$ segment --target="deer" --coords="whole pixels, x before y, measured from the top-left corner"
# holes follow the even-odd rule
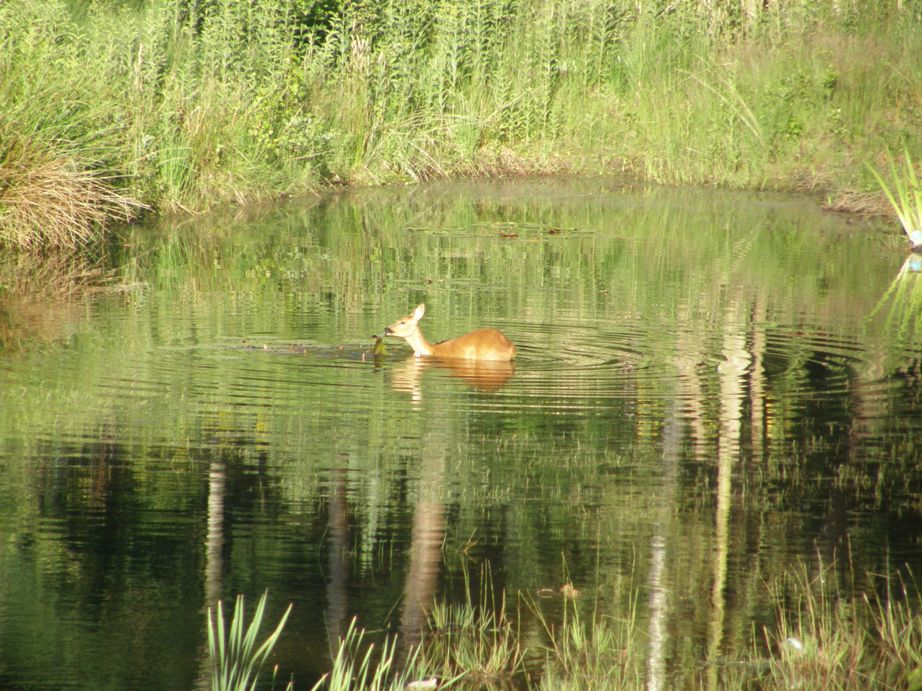
[[[419,304],[410,314],[398,320],[384,329],[384,335],[403,339],[412,347],[417,358],[432,358],[449,361],[453,360],[507,362],[514,360],[516,353],[515,345],[500,331],[492,328],[478,329],[454,338],[431,344],[420,331],[419,322],[425,313],[425,304]]]

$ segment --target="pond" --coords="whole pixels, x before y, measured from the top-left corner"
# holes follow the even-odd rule
[[[523,180],[380,189],[127,229],[114,247],[82,259],[4,257],[0,266],[0,687],[34,689],[190,689],[207,679],[206,608],[220,598],[269,593],[269,620],[295,605],[273,660],[304,689],[330,666],[329,648],[354,617],[372,632],[394,631],[413,639],[432,600],[460,601],[486,572],[496,588],[559,607],[561,585],[572,583],[584,603],[618,619],[631,610],[648,648],[649,678],[687,681],[715,654],[729,659],[753,646],[753,632],[775,623],[767,585],[800,563],[851,583],[865,574],[922,568],[922,280],[911,270],[898,229],[821,212],[813,200],[781,195],[633,187],[606,180]],[[433,341],[486,325],[501,329],[517,346],[515,366],[491,372],[416,360],[401,340],[375,356],[371,337],[421,302],[427,305],[421,329]]]

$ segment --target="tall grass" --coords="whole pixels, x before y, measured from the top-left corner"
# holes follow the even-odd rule
[[[808,0],[798,3],[716,3],[616,0],[423,0],[364,3],[305,2],[183,3],[154,0],[132,4],[26,0],[0,5],[0,202],[0,240],[32,247],[55,242],[41,231],[53,216],[77,230],[63,245],[81,242],[103,220],[125,218],[141,208],[202,210],[214,205],[308,192],[333,182],[374,183],[460,175],[572,170],[587,172],[625,171],[661,182],[824,190],[838,198],[869,190],[873,181],[855,161],[874,159],[883,147],[906,144],[914,154],[922,150],[913,110],[922,86],[922,36],[915,29],[918,9],[908,3]],[[79,202],[69,217],[55,189],[69,185]],[[48,213],[25,213],[31,198]],[[26,147],[29,156],[8,154]]]
[[[843,593],[831,569],[822,566],[816,573],[801,565],[771,586],[777,603],[778,624],[774,633],[767,635],[772,652],[769,677],[773,686],[785,688],[822,686],[847,689],[880,688],[922,688],[922,603],[917,586],[896,575],[875,579],[882,588],[868,594]]]
[[[97,230],[114,221],[129,221],[145,205],[120,191],[105,176],[82,167],[70,157],[49,151],[33,141],[20,140],[14,135],[5,141],[5,150],[0,151],[0,240],[24,249],[37,249],[50,246],[73,249],[92,240]]]
[[[889,171],[892,187],[876,169],[869,165],[868,166],[893,209],[896,213],[901,225],[913,248],[922,248],[922,184],[916,172],[916,167],[908,150],[904,150],[904,157],[902,169],[895,163],[892,157],[888,157]]]
[[[418,649],[414,649],[403,663],[402,669],[398,669],[396,638],[385,637],[378,652],[374,643],[366,643],[366,632],[359,627],[353,618],[334,655],[331,670],[314,685],[311,691],[382,691],[406,689],[412,683],[411,671],[415,669]]]
[[[519,685],[531,688],[564,689],[631,689],[644,687],[648,653],[635,606],[621,619],[599,615],[599,601],[584,606],[564,592],[562,608],[552,616],[534,598],[526,597],[534,619],[539,625],[540,636],[519,616],[506,616],[506,594],[499,594],[492,610],[480,606],[492,600],[487,587],[479,602],[470,600],[457,607],[441,604],[433,610],[430,635],[413,651],[406,665],[397,664],[394,641],[386,641],[377,663],[372,646],[364,645],[364,634],[353,621],[333,660],[333,671],[313,688],[346,689],[408,689],[412,679],[437,678],[441,689],[459,684],[466,688],[508,688]],[[917,585],[900,576],[870,577],[879,588],[864,590],[852,583],[847,590],[837,582],[835,570],[822,566],[817,573],[802,564],[769,585],[775,605],[777,622],[774,628],[753,632],[753,656],[720,662],[722,688],[922,688],[922,603]]]
[[[508,611],[506,592],[495,593],[489,572],[484,569],[481,573],[481,588],[479,598],[472,597],[470,582],[466,577],[466,601],[456,605],[438,602],[431,612],[429,633],[421,650],[420,661],[426,670],[431,669],[438,678],[460,680],[477,687],[509,687],[517,679],[521,680],[526,673],[525,648],[522,642],[519,617]]]
[[[213,620],[211,607],[208,611],[208,646],[211,665],[211,691],[252,691],[257,688],[260,670],[279,638],[291,611],[290,604],[275,628],[257,648],[257,639],[265,612],[267,593],[263,593],[249,623],[246,620],[243,595],[237,597],[229,628],[225,623],[222,603],[218,602]],[[293,685],[289,683],[286,688],[293,689]]]
[[[627,617],[617,620],[599,613],[597,602],[589,617],[582,613],[574,600],[564,597],[562,618],[560,624],[554,625],[533,600],[530,606],[540,624],[548,641],[545,651],[545,669],[540,688],[551,689],[578,689],[589,688],[612,689],[630,689],[643,687],[643,647],[639,642],[640,634],[636,619],[637,612],[633,602]]]

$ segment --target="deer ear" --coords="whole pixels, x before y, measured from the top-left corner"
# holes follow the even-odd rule
[[[425,303],[418,305],[415,309],[413,313],[414,320],[419,320],[424,316],[425,310]]]

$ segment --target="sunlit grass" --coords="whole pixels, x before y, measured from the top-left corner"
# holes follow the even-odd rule
[[[920,88],[920,39],[910,10],[851,3],[847,12],[830,0],[712,8],[699,3],[505,0],[324,5],[325,9],[309,17],[299,14],[297,2],[206,3],[184,14],[164,0],[154,0],[119,9],[118,4],[28,0],[0,5],[0,103],[1,138],[38,143],[43,154],[0,164],[6,200],[0,199],[0,228],[16,245],[75,244],[106,221],[131,215],[134,199],[157,209],[198,211],[226,203],[243,204],[277,195],[307,193],[329,184],[428,180],[450,176],[563,171],[624,172],[668,183],[868,192],[854,161],[873,157],[869,142],[900,143],[916,136],[911,115]],[[76,199],[79,215],[68,214],[61,199]],[[37,220],[25,212],[43,207],[49,212]],[[62,235],[59,229],[77,221],[76,230]],[[899,88],[881,88],[899,74]]]
[[[415,666],[416,651],[412,652],[400,671],[397,665],[397,646],[395,637],[386,636],[378,651],[374,643],[366,643],[366,632],[359,627],[353,618],[334,655],[331,670],[314,685],[313,691],[380,691],[405,689],[410,680],[408,670],[412,670]]]
[[[0,243],[23,249],[34,250],[50,247],[73,249],[99,237],[105,226],[115,221],[129,221],[144,205],[118,190],[110,179],[85,168],[65,155],[51,153],[39,144],[14,138],[0,144]]]
[[[803,564],[771,585],[776,604],[777,628],[766,635],[771,651],[769,673],[772,684],[782,688],[922,688],[922,598],[915,584],[911,589],[901,576],[869,577],[883,586],[868,593],[842,593],[833,569],[822,564],[815,572]]]
[[[638,639],[640,632],[636,623],[636,601],[624,617],[616,620],[597,611],[597,602],[588,617],[582,614],[575,598],[570,595],[572,587],[562,589],[563,613],[559,624],[552,623],[534,600],[529,606],[540,623],[548,642],[545,651],[545,671],[541,681],[541,689],[582,689],[586,688],[615,689],[639,688],[642,684],[642,672],[643,648]]]
[[[913,248],[922,248],[922,184],[917,174],[917,166],[913,161],[908,150],[904,148],[902,165],[897,164],[893,157],[888,155],[888,168],[890,184],[878,170],[869,164],[869,168],[896,214]]]
[[[244,610],[244,596],[238,595],[229,628],[225,622],[222,603],[218,602],[213,619],[211,606],[208,610],[208,646],[211,665],[211,691],[249,691],[257,687],[260,671],[279,638],[293,607],[289,605],[275,629],[257,646],[257,639],[265,612],[267,593],[263,593],[249,623]],[[290,682],[285,689],[294,689]]]
[[[456,605],[438,604],[432,612],[430,633],[404,664],[395,658],[395,643],[388,639],[378,655],[353,621],[334,659],[333,670],[314,689],[366,689],[433,688],[437,679],[439,688],[510,688],[517,685],[546,689],[641,689],[648,680],[649,644],[638,624],[637,601],[622,618],[599,615],[597,602],[580,603],[580,594],[570,586],[561,589],[562,608],[552,617],[543,602],[526,595],[525,600],[541,635],[537,637],[518,611],[513,618],[507,613],[505,592],[492,596],[486,585],[479,600]],[[875,579],[880,587],[865,594],[852,586],[848,594],[839,586],[834,570],[823,566],[815,573],[802,564],[769,585],[777,620],[775,628],[754,632],[752,654],[719,661],[722,688],[893,688],[922,689],[922,603],[917,587],[897,575]],[[705,673],[711,663],[686,673]]]
[[[435,605],[430,615],[430,630],[421,649],[421,661],[425,668],[432,668],[439,677],[446,679],[463,679],[465,684],[494,688],[507,686],[525,673],[525,651],[519,630],[520,618],[507,611],[507,601],[505,592],[495,593],[489,573],[485,569],[481,575],[481,591],[478,600],[473,599],[469,585],[466,591],[466,602],[455,605],[443,602]]]

